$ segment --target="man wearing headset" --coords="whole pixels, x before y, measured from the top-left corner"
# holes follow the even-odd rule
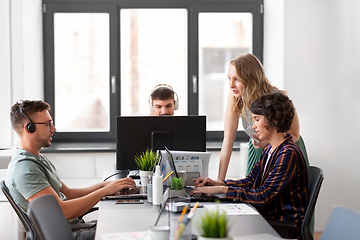
[[[179,100],[177,95],[173,88],[170,86],[166,84],[160,84],[156,86],[155,86],[151,92],[149,99],[150,116],[174,115],[174,111],[178,109],[179,104]]]
[[[25,100],[14,104],[11,109],[10,118],[12,126],[18,136],[20,146],[16,149],[8,166],[5,183],[16,202],[25,213],[27,212],[28,204],[35,199],[43,195],[53,195],[57,200],[67,220],[71,223],[79,223],[78,217],[86,213],[101,199],[106,195],[114,194],[122,189],[135,187],[135,183],[133,179],[129,178],[125,178],[117,180],[99,183],[86,188],[77,189],[68,187],[60,179],[55,167],[48,158],[40,153],[41,147],[49,147],[56,129],[50,114],[50,105],[42,100],[36,101]],[[75,239],[94,239],[95,235],[95,227],[77,230],[73,232]]]

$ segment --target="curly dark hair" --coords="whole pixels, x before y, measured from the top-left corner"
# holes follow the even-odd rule
[[[258,98],[251,104],[250,109],[253,114],[261,115],[265,117],[266,122],[272,127],[276,128],[277,132],[286,132],[290,129],[295,113],[295,109],[293,104],[291,100],[285,95],[279,92],[274,93],[266,94]]]

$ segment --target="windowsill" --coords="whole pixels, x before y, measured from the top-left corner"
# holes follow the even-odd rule
[[[44,148],[40,151],[43,153],[74,153],[95,152],[116,152],[116,143],[102,143],[98,142],[100,143],[52,143],[50,147]]]
[[[46,148],[44,148],[40,151],[43,153],[73,153],[96,152],[116,152],[116,143],[102,143],[98,142],[100,143],[52,143],[50,147]],[[217,142],[213,141],[206,143],[207,152],[208,151],[220,151],[222,146],[222,142],[218,141]],[[233,151],[239,151],[240,149],[240,142],[235,141],[233,147]]]
[[[213,141],[209,142],[209,141],[206,143],[206,147],[207,151],[221,151],[222,143],[222,141]],[[233,151],[240,151],[240,143],[242,142],[235,141],[233,145]]]

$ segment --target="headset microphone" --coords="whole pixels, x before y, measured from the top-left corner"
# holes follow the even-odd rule
[[[19,106],[20,112],[31,122],[27,123],[26,128],[29,133],[34,133],[36,129],[36,126],[30,118],[25,114],[23,110],[22,105]]]

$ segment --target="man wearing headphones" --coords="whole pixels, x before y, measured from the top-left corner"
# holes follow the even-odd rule
[[[8,166],[5,183],[16,202],[25,213],[27,212],[28,204],[35,199],[43,195],[53,195],[57,200],[67,220],[71,223],[80,223],[78,217],[86,213],[101,199],[106,195],[114,194],[122,189],[135,187],[135,183],[133,179],[127,178],[106,182],[102,182],[89,187],[80,189],[70,188],[60,180],[55,167],[48,158],[40,153],[41,147],[49,147],[56,129],[50,114],[50,105],[42,100],[36,101],[25,100],[14,104],[11,109],[10,118],[12,126],[19,138],[19,147],[16,149]],[[73,232],[75,239],[94,239],[95,235],[95,226],[89,228],[77,230]]]
[[[160,84],[156,86],[155,86],[151,92],[149,99],[150,116],[174,115],[174,111],[178,109],[179,105],[179,101],[178,97],[176,93],[171,86],[170,86],[166,84]]]

